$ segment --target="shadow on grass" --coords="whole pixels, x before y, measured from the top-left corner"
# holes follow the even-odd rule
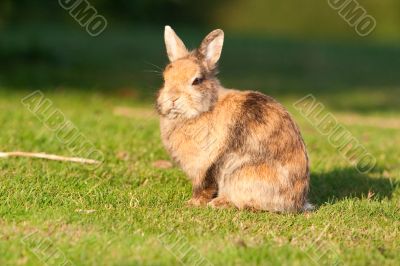
[[[337,202],[347,198],[367,198],[369,193],[375,199],[381,200],[385,198],[390,199],[394,190],[400,185],[398,181],[392,180],[377,173],[383,173],[378,169],[374,171],[374,177],[371,177],[371,173],[367,174],[362,174],[353,168],[346,168],[344,169],[337,169],[330,172],[314,174],[311,174],[310,201],[315,204],[320,205],[327,202]]]

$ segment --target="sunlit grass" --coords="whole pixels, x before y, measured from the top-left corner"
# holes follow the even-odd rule
[[[185,201],[190,198],[191,188],[183,173],[177,168],[163,170],[152,167],[153,161],[169,159],[160,142],[157,117],[152,114],[150,105],[145,113],[142,105],[121,98],[100,94],[70,92],[66,93],[48,92],[47,96],[107,158],[98,170],[91,171],[80,165],[29,159],[0,159],[0,264],[18,264],[41,265],[47,251],[38,254],[35,248],[44,239],[52,243],[53,251],[63,255],[74,264],[81,265],[94,264],[98,265],[121,264],[169,265],[178,263],[177,259],[168,249],[168,245],[158,239],[166,232],[174,239],[180,235],[197,253],[216,265],[239,264],[328,264],[337,259],[344,264],[357,265],[365,264],[394,265],[400,260],[398,252],[400,227],[399,202],[400,196],[398,163],[400,138],[397,128],[388,128],[370,124],[363,126],[365,120],[378,118],[365,115],[358,117],[342,111],[338,117],[378,160],[377,167],[370,173],[360,174],[340,156],[316,130],[291,107],[292,99],[281,97],[301,125],[312,161],[312,181],[310,200],[318,206],[316,212],[294,215],[283,215],[232,210],[193,209],[185,206]],[[39,120],[20,104],[20,100],[27,92],[12,93],[3,89],[0,95],[1,151],[19,150],[45,152],[73,156]],[[128,115],[114,114],[115,107],[127,107]],[[398,112],[390,118],[400,120]],[[322,247],[315,255],[313,249]]]

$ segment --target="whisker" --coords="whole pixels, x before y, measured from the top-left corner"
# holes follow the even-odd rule
[[[144,72],[152,73],[156,73],[161,74],[163,73],[158,71],[152,70],[144,70]]]
[[[144,62],[149,65],[157,68],[158,70],[163,71],[163,69],[161,67],[147,61]]]
[[[145,70],[142,72],[149,73],[154,73],[158,76],[162,77],[163,76],[162,72],[157,71],[153,70]]]

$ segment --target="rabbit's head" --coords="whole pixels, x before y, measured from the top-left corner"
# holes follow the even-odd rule
[[[212,110],[218,98],[218,90],[220,86],[216,77],[218,61],[221,55],[225,33],[221,30],[216,30],[210,33],[203,41],[199,49],[189,53],[182,41],[176,34],[170,26],[165,26],[165,41],[168,57],[170,61],[164,72],[164,84],[159,92],[157,102],[157,109],[160,115],[169,119],[187,119],[194,118],[205,112]]]

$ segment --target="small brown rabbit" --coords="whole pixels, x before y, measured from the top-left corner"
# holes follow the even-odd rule
[[[157,109],[160,115],[161,136],[163,143],[170,154],[193,182],[193,195],[188,204],[199,206],[204,205],[219,207],[235,206],[240,209],[246,208],[276,212],[297,212],[313,208],[307,201],[309,185],[309,175],[308,158],[304,142],[298,128],[284,107],[270,97],[254,91],[243,91],[224,89],[216,77],[218,61],[221,55],[225,33],[221,30],[212,31],[204,40],[199,49],[190,53],[171,27],[165,26],[165,42],[170,63],[164,71],[164,86],[160,89],[157,100]]]

